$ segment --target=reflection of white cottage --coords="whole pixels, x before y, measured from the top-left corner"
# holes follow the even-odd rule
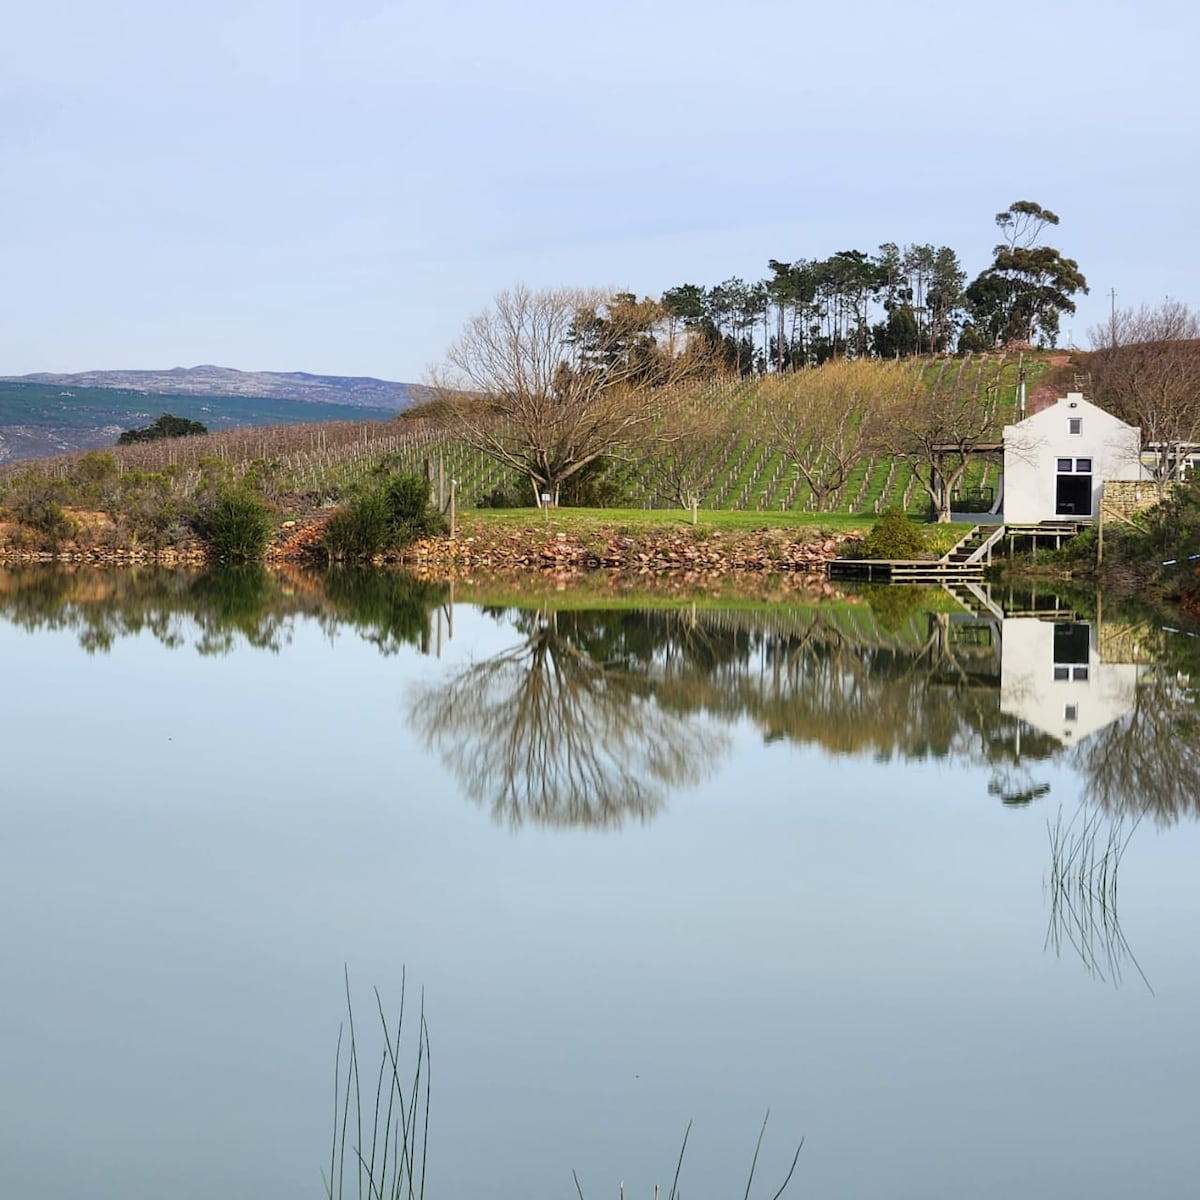
[[[1068,745],[1088,736],[1132,711],[1138,679],[1144,669],[1136,664],[1102,661],[1095,625],[1046,621],[1036,618],[1005,618],[1002,624],[1000,710]]]
[[[1049,407],[1003,430],[1004,458],[1004,519],[1006,524],[1034,524],[1045,521],[1093,518],[1098,514],[1104,480],[1137,480],[1140,476],[1141,432],[1084,399],[1080,393],[1070,393]]]

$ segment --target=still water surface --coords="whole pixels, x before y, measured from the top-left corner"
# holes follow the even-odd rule
[[[30,1200],[320,1196],[329,1152],[335,1057],[347,966],[364,1025],[377,987],[389,1011],[424,994],[433,1060],[427,1196],[572,1197],[574,1168],[589,1199],[669,1187],[685,1126],[694,1121],[682,1175],[685,1196],[741,1196],[759,1125],[771,1109],[754,1195],[773,1196],[801,1136],[806,1140],[789,1195],[831,1197],[1183,1196],[1194,1189],[1200,1041],[1199,743],[1192,669],[1197,642],[1150,619],[1043,600],[950,615],[889,592],[819,608],[621,611],[480,608],[396,577],[271,580],[0,573],[0,715],[5,763],[0,848],[0,1150],[5,1194]],[[1086,868],[1121,844],[1118,884]]]

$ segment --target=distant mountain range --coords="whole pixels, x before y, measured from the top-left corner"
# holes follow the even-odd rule
[[[249,372],[209,365],[178,367],[163,371],[145,370],[92,371],[69,374],[41,373],[22,376],[0,376],[0,383],[29,383],[71,388],[88,388],[162,395],[269,398],[387,408],[397,412],[413,404],[415,388],[408,384],[365,377],[326,376],[299,372]]]
[[[421,386],[366,377],[325,376],[301,372],[246,372],[211,365],[163,370],[92,371],[68,374],[48,373],[0,377],[0,461],[30,458],[112,445],[123,430],[146,423],[165,412],[202,422],[211,430],[248,425],[390,418],[425,398]]]

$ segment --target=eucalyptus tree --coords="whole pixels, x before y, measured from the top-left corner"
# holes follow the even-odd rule
[[[876,281],[876,295],[886,311],[905,303],[911,303],[913,298],[912,288],[907,277],[905,251],[896,242],[885,242],[880,245],[875,261]]]
[[[618,373],[633,383],[656,385],[666,381],[675,357],[673,346],[665,353],[658,343],[657,334],[665,314],[661,301],[648,298],[639,301],[634,293],[622,292],[613,295],[602,305],[581,307],[568,333],[568,340],[578,348],[581,368],[611,378]]]
[[[1061,314],[1075,312],[1074,295],[1088,292],[1087,282],[1076,261],[1066,257],[1054,247],[1037,244],[1046,227],[1059,225],[1059,215],[1031,201],[1018,201],[994,217],[1004,239],[994,248],[993,261],[965,291],[975,328],[975,340],[991,346],[1016,339],[1051,346],[1056,345]]]
[[[932,347],[932,338],[926,336],[924,317],[927,313],[927,295],[934,276],[936,252],[931,243],[904,246],[903,264],[908,284],[908,299],[912,308],[916,331],[917,353]]]
[[[706,319],[706,293],[702,286],[694,284],[684,284],[663,292],[660,301],[667,321],[668,341],[673,346],[677,325],[681,325],[687,330],[696,330]]]
[[[903,358],[919,353],[922,338],[918,315],[910,303],[905,302],[887,310],[885,320],[878,323],[872,328],[872,346],[874,354],[880,358]]]
[[[737,374],[747,374],[753,369],[755,356],[753,342],[753,333],[759,318],[765,312],[767,300],[765,284],[749,284],[740,277],[732,277],[713,287],[707,293],[707,313],[720,338],[725,364]]]

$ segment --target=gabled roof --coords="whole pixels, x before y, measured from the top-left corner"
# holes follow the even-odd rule
[[[1047,426],[1071,416],[1086,417],[1091,425],[1097,421],[1110,427],[1131,430],[1136,429],[1083,397],[1078,391],[1059,398],[1052,404],[1030,415],[1023,420],[1004,427],[1003,435],[1006,439],[1011,431],[1031,432],[1042,426]]]

